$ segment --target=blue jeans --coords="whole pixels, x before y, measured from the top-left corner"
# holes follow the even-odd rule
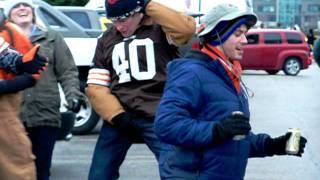
[[[135,141],[131,137],[127,137],[119,132],[118,129],[106,122],[105,121],[100,131],[100,135],[97,142],[94,152],[89,174],[89,180],[114,180],[119,178],[119,169],[124,160],[128,150]],[[155,155],[158,161],[160,149],[160,143],[154,132],[154,118],[135,118],[135,126],[141,130],[134,139],[141,139]]]

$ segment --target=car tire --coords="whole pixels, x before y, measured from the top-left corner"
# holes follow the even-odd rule
[[[278,73],[280,71],[278,70],[266,70],[266,72],[270,75],[274,75]]]
[[[75,121],[74,126],[72,130],[72,133],[76,135],[82,135],[90,133],[95,127],[98,123],[100,118],[98,114],[96,113],[91,104],[89,101],[88,97],[84,94],[83,94],[85,105],[81,107],[79,112],[75,114]],[[86,80],[80,80],[80,91],[84,93],[86,85]]]
[[[87,97],[85,95],[85,105],[80,108],[79,112],[75,114],[75,121],[74,126],[72,130],[72,133],[78,135],[88,134],[89,133],[94,129],[98,122],[100,118],[96,112],[94,110]]]
[[[283,69],[284,73],[287,75],[295,76],[296,75],[300,72],[301,68],[301,64],[298,58],[292,57],[291,57],[287,59],[284,64]]]

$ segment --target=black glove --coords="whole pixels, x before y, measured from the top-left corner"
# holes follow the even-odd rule
[[[251,127],[249,123],[249,119],[243,115],[241,114],[235,114],[231,115],[225,119],[219,122],[217,122],[213,127],[213,131],[212,129],[213,135],[213,140],[215,144],[218,144],[223,142],[228,139],[232,138],[236,135],[244,135],[248,134],[251,129]]]
[[[21,62],[22,62],[22,55],[18,52],[14,50],[9,47],[8,48],[1,52],[0,55],[1,60],[0,61],[0,68],[8,72],[11,72],[15,74],[21,74],[17,69],[17,64]]]
[[[19,62],[18,60],[17,67],[17,71],[22,73],[37,74],[45,69],[46,63],[47,63],[47,59],[40,56],[41,55],[36,54],[33,59],[33,60],[27,62],[23,62],[22,57],[21,58]]]
[[[288,139],[290,138],[291,134],[290,132],[287,132],[285,135],[274,138],[268,138],[266,141],[265,151],[268,156],[277,155],[288,155],[288,153],[286,153],[286,144]],[[304,149],[307,142],[306,137],[305,139],[302,135],[300,138],[299,147],[299,152],[296,154],[289,154],[292,155],[299,156],[301,157],[304,152]]]
[[[0,94],[10,93],[14,93],[25,89],[31,87],[35,85],[36,81],[33,77],[32,75],[28,74],[25,74],[17,76],[13,79],[9,80],[4,80],[0,81]]]
[[[85,103],[83,100],[72,98],[73,99],[69,99],[68,102],[67,100],[68,104],[67,108],[73,112],[77,113],[78,112],[80,111],[82,105],[86,104]]]
[[[111,120],[116,128],[118,128],[120,132],[126,135],[130,138],[131,137],[133,139],[137,132],[137,127],[135,126],[130,114],[126,112],[123,112],[119,114],[112,118],[112,120]]]
[[[151,0],[142,0],[142,4],[143,2],[141,12],[145,14],[146,14],[146,11],[145,11],[148,4]]]

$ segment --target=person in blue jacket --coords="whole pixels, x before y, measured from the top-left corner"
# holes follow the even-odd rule
[[[159,164],[161,179],[175,179],[225,180],[240,180],[244,178],[248,157],[261,157],[277,155],[286,155],[285,145],[292,133],[288,133],[272,139],[268,134],[255,134],[251,132],[248,98],[245,87],[241,80],[241,67],[238,60],[243,57],[243,45],[247,43],[246,32],[257,22],[257,16],[250,10],[242,10],[232,4],[221,4],[214,7],[201,19],[202,23],[197,33],[203,47],[199,50],[192,50],[183,58],[173,60],[168,66],[168,77],[163,96],[156,114],[155,125],[155,133],[163,144],[164,150],[160,153]],[[307,140],[301,136],[299,150],[295,155],[301,157]]]

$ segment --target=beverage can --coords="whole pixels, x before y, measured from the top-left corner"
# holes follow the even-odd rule
[[[244,135],[235,135],[233,138],[233,140],[238,141],[244,139],[245,139],[246,136]]]
[[[290,137],[287,141],[286,146],[286,152],[287,154],[291,154],[293,155],[298,154],[299,150],[299,145],[300,141],[301,133],[300,129],[296,128],[290,128],[289,127],[288,132],[291,132],[291,136]]]
[[[244,135],[235,135],[233,138],[233,140],[238,141],[244,139],[245,139],[246,136]],[[239,111],[234,111],[233,110],[232,115],[238,115],[236,114],[240,115],[243,115],[243,112]]]

